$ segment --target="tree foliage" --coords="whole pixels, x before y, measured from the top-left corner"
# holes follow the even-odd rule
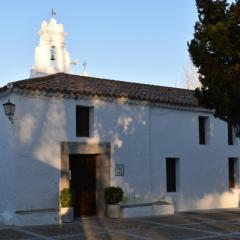
[[[188,44],[188,49],[193,62],[198,70],[201,87],[196,89],[196,96],[201,104],[204,106],[214,110],[215,116],[228,122],[236,127],[238,134],[240,131],[240,0],[229,3],[225,0],[196,0],[196,4],[198,13],[198,20],[195,25],[194,37]]]

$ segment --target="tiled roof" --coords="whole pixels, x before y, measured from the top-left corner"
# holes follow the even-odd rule
[[[167,104],[180,105],[192,107],[199,107],[198,102],[194,95],[194,91],[190,90],[152,85],[128,82],[95,78],[69,74],[63,73],[58,73],[56,74],[50,75],[42,77],[29,79],[18,81],[13,83],[13,89],[17,89],[19,91],[38,91],[48,93],[55,93],[68,94],[73,97],[81,95],[106,97],[117,98],[124,97],[133,100],[148,101],[154,103],[162,103]],[[6,89],[4,86],[0,91]]]

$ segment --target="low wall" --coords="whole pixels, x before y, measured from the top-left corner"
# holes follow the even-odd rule
[[[139,217],[146,216],[150,216],[167,215],[174,214],[174,208],[173,204],[161,201],[161,202],[146,203],[132,204],[121,205],[121,216],[124,218]]]

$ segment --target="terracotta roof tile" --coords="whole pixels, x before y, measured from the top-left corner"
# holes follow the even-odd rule
[[[111,97],[115,98],[124,97],[134,100],[148,101],[156,103],[160,103],[180,105],[195,107],[199,107],[198,102],[194,95],[194,91],[190,90],[176,88],[166,87],[136,83],[112,80],[81,76],[63,73],[58,73],[56,74],[50,75],[43,77],[29,79],[18,81],[13,83],[14,89],[23,90],[37,90],[41,92],[59,93],[68,94],[74,96],[81,95],[81,94],[85,95],[98,96]],[[4,91],[5,87],[2,87],[0,91]]]

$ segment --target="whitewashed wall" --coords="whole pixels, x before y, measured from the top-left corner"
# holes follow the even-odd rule
[[[15,211],[16,201],[16,170],[15,165],[16,165],[14,149],[13,150],[14,144],[14,128],[11,123],[9,125],[9,121],[6,117],[3,109],[1,106],[0,111],[0,168],[0,214],[1,212],[0,218],[0,222],[4,218],[6,221],[11,218],[11,213]],[[6,102],[7,102],[8,98],[3,97],[0,99],[1,105]],[[14,97],[9,98],[12,100]]]
[[[239,199],[239,192],[237,188],[234,190],[229,190],[228,175],[228,157],[234,157],[239,158],[240,154],[239,144],[228,146],[227,127],[227,123],[214,118],[212,115],[204,113],[181,111],[174,111],[167,109],[151,108],[151,146],[152,170],[153,192],[174,202],[177,210],[201,209],[214,208],[237,207]],[[166,193],[166,157],[179,158],[179,176],[177,182],[177,193]],[[199,145],[198,116],[209,116],[210,120],[209,141],[207,145]]]
[[[112,184],[117,184],[122,186],[129,191],[134,191],[142,195],[150,190],[149,160],[149,147],[148,143],[149,135],[149,127],[148,123],[149,111],[148,107],[144,107],[137,105],[131,105],[123,104],[119,105],[97,101],[90,101],[62,100],[58,98],[34,98],[22,96],[15,96],[16,110],[14,125],[9,122],[4,115],[3,119],[7,127],[6,132],[13,131],[14,141],[12,145],[14,148],[16,172],[16,180],[10,180],[15,184],[16,201],[15,210],[18,211],[41,209],[58,208],[58,199],[60,180],[60,170],[61,166],[60,151],[60,143],[64,141],[97,143],[98,142],[111,142],[112,164]],[[75,122],[75,111],[76,105],[83,105],[94,106],[93,119],[93,125],[91,138],[80,138],[76,137]],[[114,162],[126,164],[125,178],[117,177],[114,176]],[[1,142],[5,142],[8,138],[4,138]]]
[[[16,119],[13,126],[4,115],[3,110],[0,111],[1,130],[0,141],[1,150],[0,165],[0,177],[1,183],[0,196],[5,196],[0,198],[0,212],[25,210],[58,208],[58,197],[59,193],[61,160],[60,155],[60,142],[66,141],[95,143],[100,142],[111,142],[112,164],[111,184],[122,186],[129,201],[147,201],[165,198],[175,202],[177,210],[203,208],[228,207],[237,206],[238,200],[238,193],[233,194],[228,188],[228,157],[240,157],[239,146],[227,146],[227,127],[225,123],[210,116],[211,128],[209,145],[198,145],[198,116],[208,114],[189,111],[180,111],[146,106],[110,103],[97,100],[91,101],[42,97],[34,98],[17,95],[13,98],[16,105]],[[77,138],[75,132],[75,109],[76,105],[94,106],[91,138]],[[165,162],[166,157],[175,157],[180,158],[180,174],[177,193],[171,194],[166,193],[166,170]],[[115,177],[114,169],[115,163],[125,163],[125,177]],[[0,99],[1,105],[6,99]],[[1,184],[6,180],[6,185]]]

